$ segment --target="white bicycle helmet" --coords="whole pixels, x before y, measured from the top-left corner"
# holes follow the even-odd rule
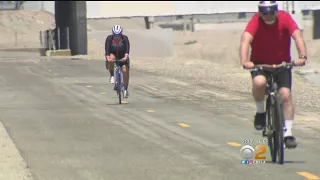
[[[123,31],[123,29],[120,25],[116,25],[114,26],[113,26],[112,30],[112,34],[115,35],[121,35]]]
[[[273,14],[277,12],[278,10],[278,5],[276,1],[260,1],[258,6],[259,10],[260,13],[265,14]]]

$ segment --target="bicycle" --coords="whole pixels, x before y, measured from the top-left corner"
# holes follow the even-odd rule
[[[295,65],[293,60],[290,64],[285,62],[279,65],[255,65],[250,71],[264,71],[268,74],[267,81],[266,105],[267,121],[265,126],[262,132],[262,136],[268,138],[268,145],[270,149],[270,153],[272,158],[272,162],[275,163],[278,156],[278,163],[283,165],[284,161],[284,147],[285,149],[284,140],[284,134],[283,134],[286,129],[284,123],[284,119],[282,101],[281,97],[278,92],[278,85],[274,79],[275,75],[280,72],[287,69],[292,69]]]
[[[124,99],[124,86],[123,79],[122,70],[120,66],[120,64],[122,61],[121,59],[117,59],[113,61],[114,63],[115,80],[115,84],[114,89],[117,93],[117,95],[119,99],[119,104],[122,104],[122,99]]]

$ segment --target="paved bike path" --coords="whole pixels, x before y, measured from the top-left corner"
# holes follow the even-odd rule
[[[162,179],[179,179],[183,180],[208,179],[303,179],[297,172],[306,176],[310,173],[319,176],[320,168],[316,166],[320,159],[318,155],[319,147],[317,145],[319,133],[311,130],[307,131],[297,127],[295,133],[299,142],[298,148],[294,150],[286,150],[285,158],[286,164],[282,166],[273,164],[251,165],[242,165],[238,146],[245,139],[253,139],[257,142],[262,139],[260,133],[254,131],[252,123],[250,119],[254,110],[250,97],[237,94],[230,94],[216,90],[193,86],[178,80],[174,77],[170,78],[158,76],[147,72],[138,72],[133,68],[131,74],[130,98],[125,100],[128,104],[118,105],[116,94],[112,89],[112,85],[108,83],[108,73],[104,70],[104,61],[38,60],[40,59],[0,61],[2,86],[1,93],[9,95],[7,99],[1,102],[0,109],[2,122],[17,146],[29,167],[34,179],[48,180],[55,179],[113,179],[137,179],[141,180]]]

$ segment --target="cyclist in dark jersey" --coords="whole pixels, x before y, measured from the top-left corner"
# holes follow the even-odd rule
[[[130,44],[129,40],[127,36],[122,34],[123,28],[119,25],[115,25],[112,29],[112,35],[107,36],[105,43],[106,66],[107,69],[109,69],[110,75],[110,83],[114,83],[114,65],[113,60],[118,59],[122,59],[122,61],[120,64],[121,68],[122,68],[124,84],[124,93],[127,99],[129,95],[128,91],[129,77],[129,71],[130,63],[129,58]]]

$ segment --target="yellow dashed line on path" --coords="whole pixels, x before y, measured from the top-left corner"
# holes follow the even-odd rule
[[[125,101],[121,101],[122,104],[127,104],[127,102]]]
[[[76,80],[74,82],[78,83],[80,81]]]
[[[152,113],[150,112],[154,112],[156,111],[150,109],[146,111],[149,112]]]
[[[234,142],[228,142],[227,144],[232,146],[239,147],[241,146],[241,144]]]
[[[104,92],[100,92],[100,94],[105,95],[103,94],[107,94]]]
[[[93,87],[90,85],[85,86],[88,88],[89,88]]]
[[[179,126],[186,128],[190,127],[190,125],[183,123],[178,123]]]
[[[309,180],[320,180],[320,178],[317,176],[313,174],[306,172],[297,172],[297,174],[304,177]]]
[[[52,72],[52,70],[47,70],[50,72]]]

